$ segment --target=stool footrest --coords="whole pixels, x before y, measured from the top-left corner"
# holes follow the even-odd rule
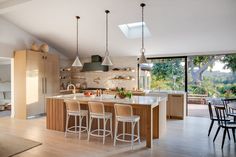
[[[92,136],[99,137],[103,137],[103,132],[104,130],[102,129],[94,129],[96,130],[92,130],[89,134]],[[106,136],[107,136],[111,135],[111,131],[109,130],[105,130],[105,135]],[[100,132],[98,131],[102,132],[102,135],[93,133],[96,132]]]
[[[122,139],[118,137],[123,136],[130,136],[131,138],[132,134],[124,133],[120,133],[122,134],[118,134],[116,137],[117,142],[118,141],[127,142],[132,142],[132,140],[127,140],[122,138]],[[134,142],[138,140],[139,139],[138,135],[134,135]]]

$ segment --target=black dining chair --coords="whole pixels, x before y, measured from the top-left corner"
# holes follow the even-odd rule
[[[214,124],[214,122],[218,120],[217,117],[214,117],[212,106],[212,103],[210,102],[208,102],[208,106],[209,114],[211,122],[208,132],[208,136],[210,136],[211,131]]]
[[[226,112],[227,116],[236,117],[236,111],[229,107],[228,104],[232,102],[236,102],[236,98],[230,98],[228,99],[222,99],[223,104],[225,107]]]
[[[235,133],[236,125],[234,122],[231,122],[227,120],[226,109],[224,106],[215,106],[215,110],[218,121],[218,124],[219,126],[214,139],[213,141],[215,141],[216,138],[219,132],[220,128],[223,128],[224,129],[222,143],[221,148],[223,149],[224,144],[225,140],[226,132],[227,132],[229,136],[229,129],[232,129],[233,139],[234,137],[234,142],[236,141],[235,137]]]

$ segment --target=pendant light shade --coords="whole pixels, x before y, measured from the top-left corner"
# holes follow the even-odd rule
[[[109,10],[105,10],[106,16],[106,48],[104,60],[103,59],[102,65],[112,66],[113,65],[111,59],[110,58],[110,54],[108,48],[108,14],[111,12]]]
[[[77,55],[75,60],[72,65],[74,67],[82,67],[82,65],[79,59],[78,50],[78,20],[81,18],[78,16],[76,16],[77,22],[77,38],[76,42],[77,48],[77,54],[75,55]]]
[[[140,5],[142,8],[142,42],[141,55],[138,61],[139,64],[148,63],[146,58],[145,55],[144,40],[144,7],[147,5],[143,3],[140,4]]]

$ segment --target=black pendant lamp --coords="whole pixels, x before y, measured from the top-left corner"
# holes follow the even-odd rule
[[[146,58],[145,55],[144,40],[144,7],[147,5],[145,3],[141,3],[140,5],[142,8],[142,42],[141,55],[138,61],[139,64],[148,63]]]
[[[75,60],[72,65],[74,67],[82,67],[82,65],[79,59],[78,48],[78,20],[81,18],[78,16],[76,16],[77,22],[77,38],[76,42],[77,48],[77,54],[75,55],[77,55]]]
[[[110,54],[108,48],[108,14],[111,12],[109,10],[105,10],[106,16],[106,47],[104,61],[103,59],[102,65],[112,66],[113,65],[112,62],[110,58]]]

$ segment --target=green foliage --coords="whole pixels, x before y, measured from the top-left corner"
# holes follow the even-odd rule
[[[228,55],[226,55],[220,60],[224,63],[225,63],[224,69],[225,68],[226,69],[230,69],[234,72],[236,72],[236,54],[232,54]]]
[[[197,85],[192,85],[188,86],[189,93],[194,94],[206,94],[207,92],[205,88]]]
[[[124,90],[126,89],[122,87],[120,88],[117,87],[116,89],[117,93],[118,94],[123,97],[125,98],[126,97],[131,98],[132,96],[132,92],[130,91]]]
[[[184,69],[182,65],[181,64],[182,60],[181,58],[177,58],[175,59],[171,59],[155,60],[153,61],[154,65],[151,72],[151,80],[152,78],[151,84],[151,88],[154,89],[161,88],[159,89],[172,90],[179,90],[184,89],[183,83],[184,77]],[[172,77],[176,77],[175,85],[174,82],[174,78]]]

